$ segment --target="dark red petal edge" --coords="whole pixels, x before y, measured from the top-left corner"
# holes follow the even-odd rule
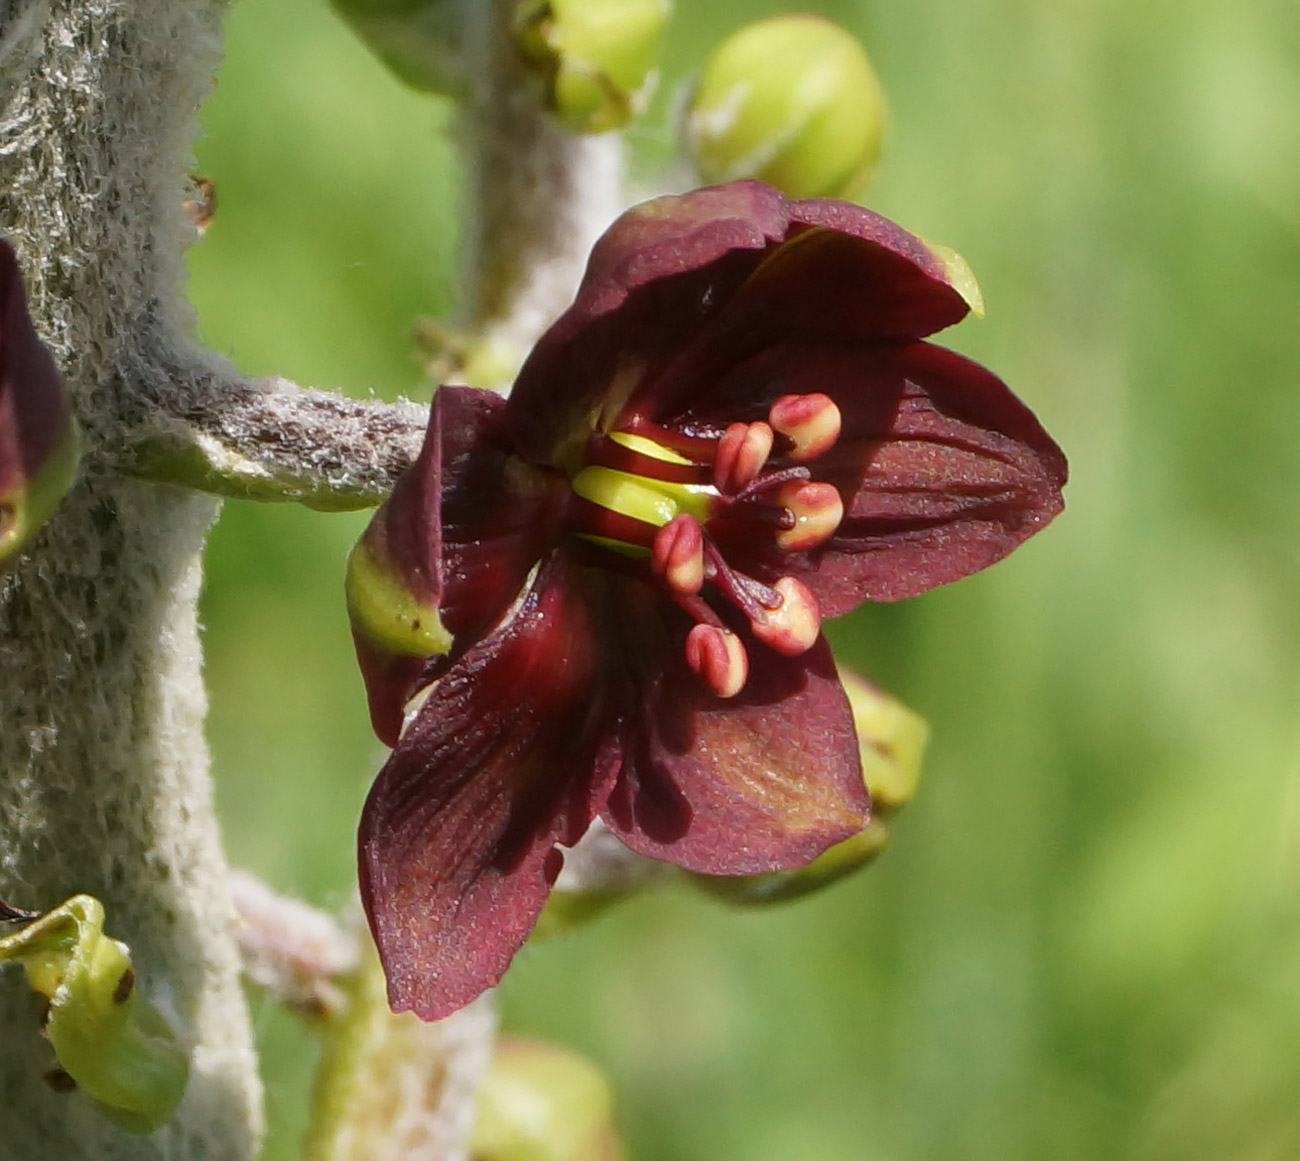
[[[671,423],[680,416],[685,425],[724,426],[737,418],[731,397],[718,389],[732,367],[756,355],[792,344],[899,341],[919,338],[957,322],[969,312],[968,304],[947,282],[929,269],[935,260],[915,237],[868,211],[846,206],[857,213],[841,215],[877,236],[864,237],[820,227],[793,231],[789,240],[771,249],[702,330],[654,376],[646,375],[627,407],[657,423]]]
[[[969,310],[943,265],[920,239],[862,207],[826,200],[789,202],[761,182],[739,182],[645,202],[624,214],[597,243],[575,303],[541,339],[523,369],[510,400],[511,425],[522,451],[539,462],[561,462],[574,433],[608,427],[630,410],[651,421],[664,422],[709,391],[720,368],[784,338],[815,334],[839,338],[920,337],[957,322]]]
[[[750,670],[745,688],[733,699],[718,699],[688,671],[680,657],[685,628],[673,610],[659,611],[642,602],[627,611],[625,657],[636,658],[624,721],[623,766],[600,815],[633,851],[695,871],[712,874],[746,874],[800,867],[867,824],[870,809],[851,712],[824,638],[798,658],[779,656],[737,626],[749,652]]]
[[[462,657],[434,686],[370,792],[359,829],[359,861],[362,898],[388,979],[390,1002],[395,1010],[413,1010],[426,1021],[446,1016],[497,983],[534,924],[562,862],[556,843],[571,845],[585,832],[601,789],[599,771],[610,763],[601,704],[595,686],[596,646],[582,596],[569,586],[561,563],[546,564],[515,617]]]

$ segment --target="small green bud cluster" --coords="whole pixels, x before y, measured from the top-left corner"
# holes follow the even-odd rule
[[[519,0],[511,22],[511,33],[521,57],[544,90],[546,104],[563,127],[573,133],[599,133],[620,127],[643,110],[653,87],[664,32],[671,7],[671,0]],[[413,88],[460,99],[469,96],[473,80],[470,44],[476,4],[485,5],[488,0],[331,0],[336,11],[396,75]]]

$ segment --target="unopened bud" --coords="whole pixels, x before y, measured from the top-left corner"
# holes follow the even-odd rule
[[[664,29],[671,7],[670,0],[521,0],[514,21],[514,37],[526,60],[536,69],[546,85],[548,103],[561,124],[572,133],[597,133],[621,127],[644,109],[654,82]]]
[[[857,673],[841,666],[838,674],[848,696],[858,737],[864,777],[876,810],[890,810],[903,805],[914,796],[918,784],[929,730],[925,719]]]
[[[469,77],[464,53],[468,16],[477,0],[331,0],[333,8],[378,57],[405,83],[416,89],[457,97],[465,97],[469,88]]]
[[[748,26],[720,43],[706,62],[689,109],[685,129],[687,147],[704,179],[711,183],[758,177],[792,197],[855,197],[867,186],[880,154],[887,115],[886,102],[880,82],[860,42],[844,29],[821,17],[801,14],[776,16]]]
[[[0,570],[13,560],[49,518],[75,480],[80,442],[52,357],[36,335],[27,308],[25,294],[15,255],[8,243],[0,239]]]
[[[606,1078],[584,1057],[559,1046],[517,1037],[503,1037],[498,1043],[487,1074],[478,1091],[477,1117],[470,1147],[475,1161],[616,1161],[625,1156],[613,1123],[613,1092]]]

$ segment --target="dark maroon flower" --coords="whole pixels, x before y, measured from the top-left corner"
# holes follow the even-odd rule
[[[8,242],[0,238],[0,571],[13,560],[58,504],[75,476],[77,457],[76,432],[52,357],[37,337],[30,318],[16,256]]]
[[[633,850],[700,873],[740,875],[798,867],[864,826],[869,813],[851,715],[819,623],[867,600],[897,600],[967,575],[999,559],[1060,511],[1066,461],[1026,407],[992,374],[957,354],[918,340],[967,314],[956,264],[869,210],[828,200],[789,202],[761,183],[738,183],[650,201],[623,215],[596,245],[576,301],[535,346],[508,400],[470,387],[437,391],[422,453],[356,547],[349,569],[350,610],[377,733],[396,748],[370,793],[360,828],[361,890],[397,1008],[441,1018],[498,981],[540,913],[563,856],[597,815]]]

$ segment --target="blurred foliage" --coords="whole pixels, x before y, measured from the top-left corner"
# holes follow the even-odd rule
[[[934,733],[924,784],[877,865],[834,890],[787,908],[738,913],[680,891],[646,894],[564,941],[525,949],[502,992],[508,1028],[570,1044],[597,1061],[616,1086],[631,1154],[646,1161],[1039,1161],[1043,1158],[1158,1161],[1280,1161],[1300,1156],[1300,537],[1300,340],[1300,9],[1290,0],[1058,0],[850,0],[809,4],[864,37],[894,110],[891,144],[870,204],[969,258],[988,298],[988,321],[966,323],[946,340],[997,369],[1038,411],[1073,459],[1067,511],[1052,529],[990,572],[898,606],[868,608],[831,627],[842,656],[926,714]],[[245,368],[357,393],[420,391],[410,323],[451,307],[459,178],[445,136],[450,107],[401,89],[317,0],[236,0],[228,19],[228,60],[206,114],[199,170],[217,181],[221,208],[190,264],[203,335]],[[353,885],[352,825],[381,752],[369,736],[341,598],[342,558],[362,519],[231,503],[213,538],[205,609],[218,789],[234,860],[315,902],[344,903]],[[781,7],[769,0],[682,2],[672,23],[665,74],[651,116],[631,132],[645,189],[679,184],[671,117],[681,85],[721,34]],[[260,1017],[274,1124],[267,1161],[295,1157],[311,1053],[309,1037],[269,1012]]]

